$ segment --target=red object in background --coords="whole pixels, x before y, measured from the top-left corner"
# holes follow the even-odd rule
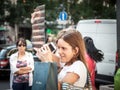
[[[116,63],[115,70],[116,68],[115,73],[117,71],[118,67],[118,62],[119,54],[119,50],[117,50],[116,53]]]
[[[0,63],[0,67],[2,68],[6,66],[7,66],[8,62],[9,63],[8,59],[4,59],[6,60],[1,60]]]

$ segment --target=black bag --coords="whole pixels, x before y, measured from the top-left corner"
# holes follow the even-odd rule
[[[54,63],[46,62],[48,63],[44,62],[35,62],[35,67],[34,72],[33,76],[34,74],[33,79],[33,83],[32,90],[57,90],[58,89],[58,85],[57,72],[57,65],[58,64]]]

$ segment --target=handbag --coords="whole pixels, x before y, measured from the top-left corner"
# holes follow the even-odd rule
[[[87,72],[87,81],[86,81],[85,87],[84,86],[85,90],[94,90],[92,89],[92,82],[91,81],[90,75],[89,72]],[[84,89],[83,90],[84,90]]]
[[[62,90],[92,90],[92,86],[90,76],[88,72],[87,74],[87,80],[85,86],[86,87],[80,87],[72,85],[74,84],[62,83]]]
[[[35,63],[35,67],[33,75],[34,75],[33,78],[33,83],[32,90],[57,90],[58,88],[57,72],[57,64],[55,63],[46,62],[48,63],[44,62],[41,62],[37,61]]]

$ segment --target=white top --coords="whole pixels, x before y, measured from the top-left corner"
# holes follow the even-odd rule
[[[13,78],[15,72],[19,70],[20,69],[16,67],[16,66],[18,59],[18,52],[16,53],[11,55],[10,58],[10,67],[11,71],[10,78],[10,88],[12,88]],[[27,59],[27,64],[32,68],[31,72],[29,74],[29,86],[32,86],[33,81],[33,77],[32,72],[34,69],[34,62],[33,55],[31,53],[27,52],[25,52],[25,57],[24,57],[26,61]]]
[[[84,87],[86,82],[87,76],[87,71],[86,67],[83,62],[82,63],[79,59],[79,61],[75,61],[72,65],[68,66],[63,66],[63,68],[59,74],[58,75],[58,81],[62,81],[62,80],[67,73],[69,72],[73,72],[77,74],[80,78],[74,83],[75,86]]]

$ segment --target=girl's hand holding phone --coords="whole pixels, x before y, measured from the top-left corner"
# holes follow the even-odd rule
[[[33,49],[37,52],[36,55],[41,61],[46,62],[53,62],[52,59],[53,53],[49,47],[49,44],[46,44],[44,45],[40,48],[35,48]]]

